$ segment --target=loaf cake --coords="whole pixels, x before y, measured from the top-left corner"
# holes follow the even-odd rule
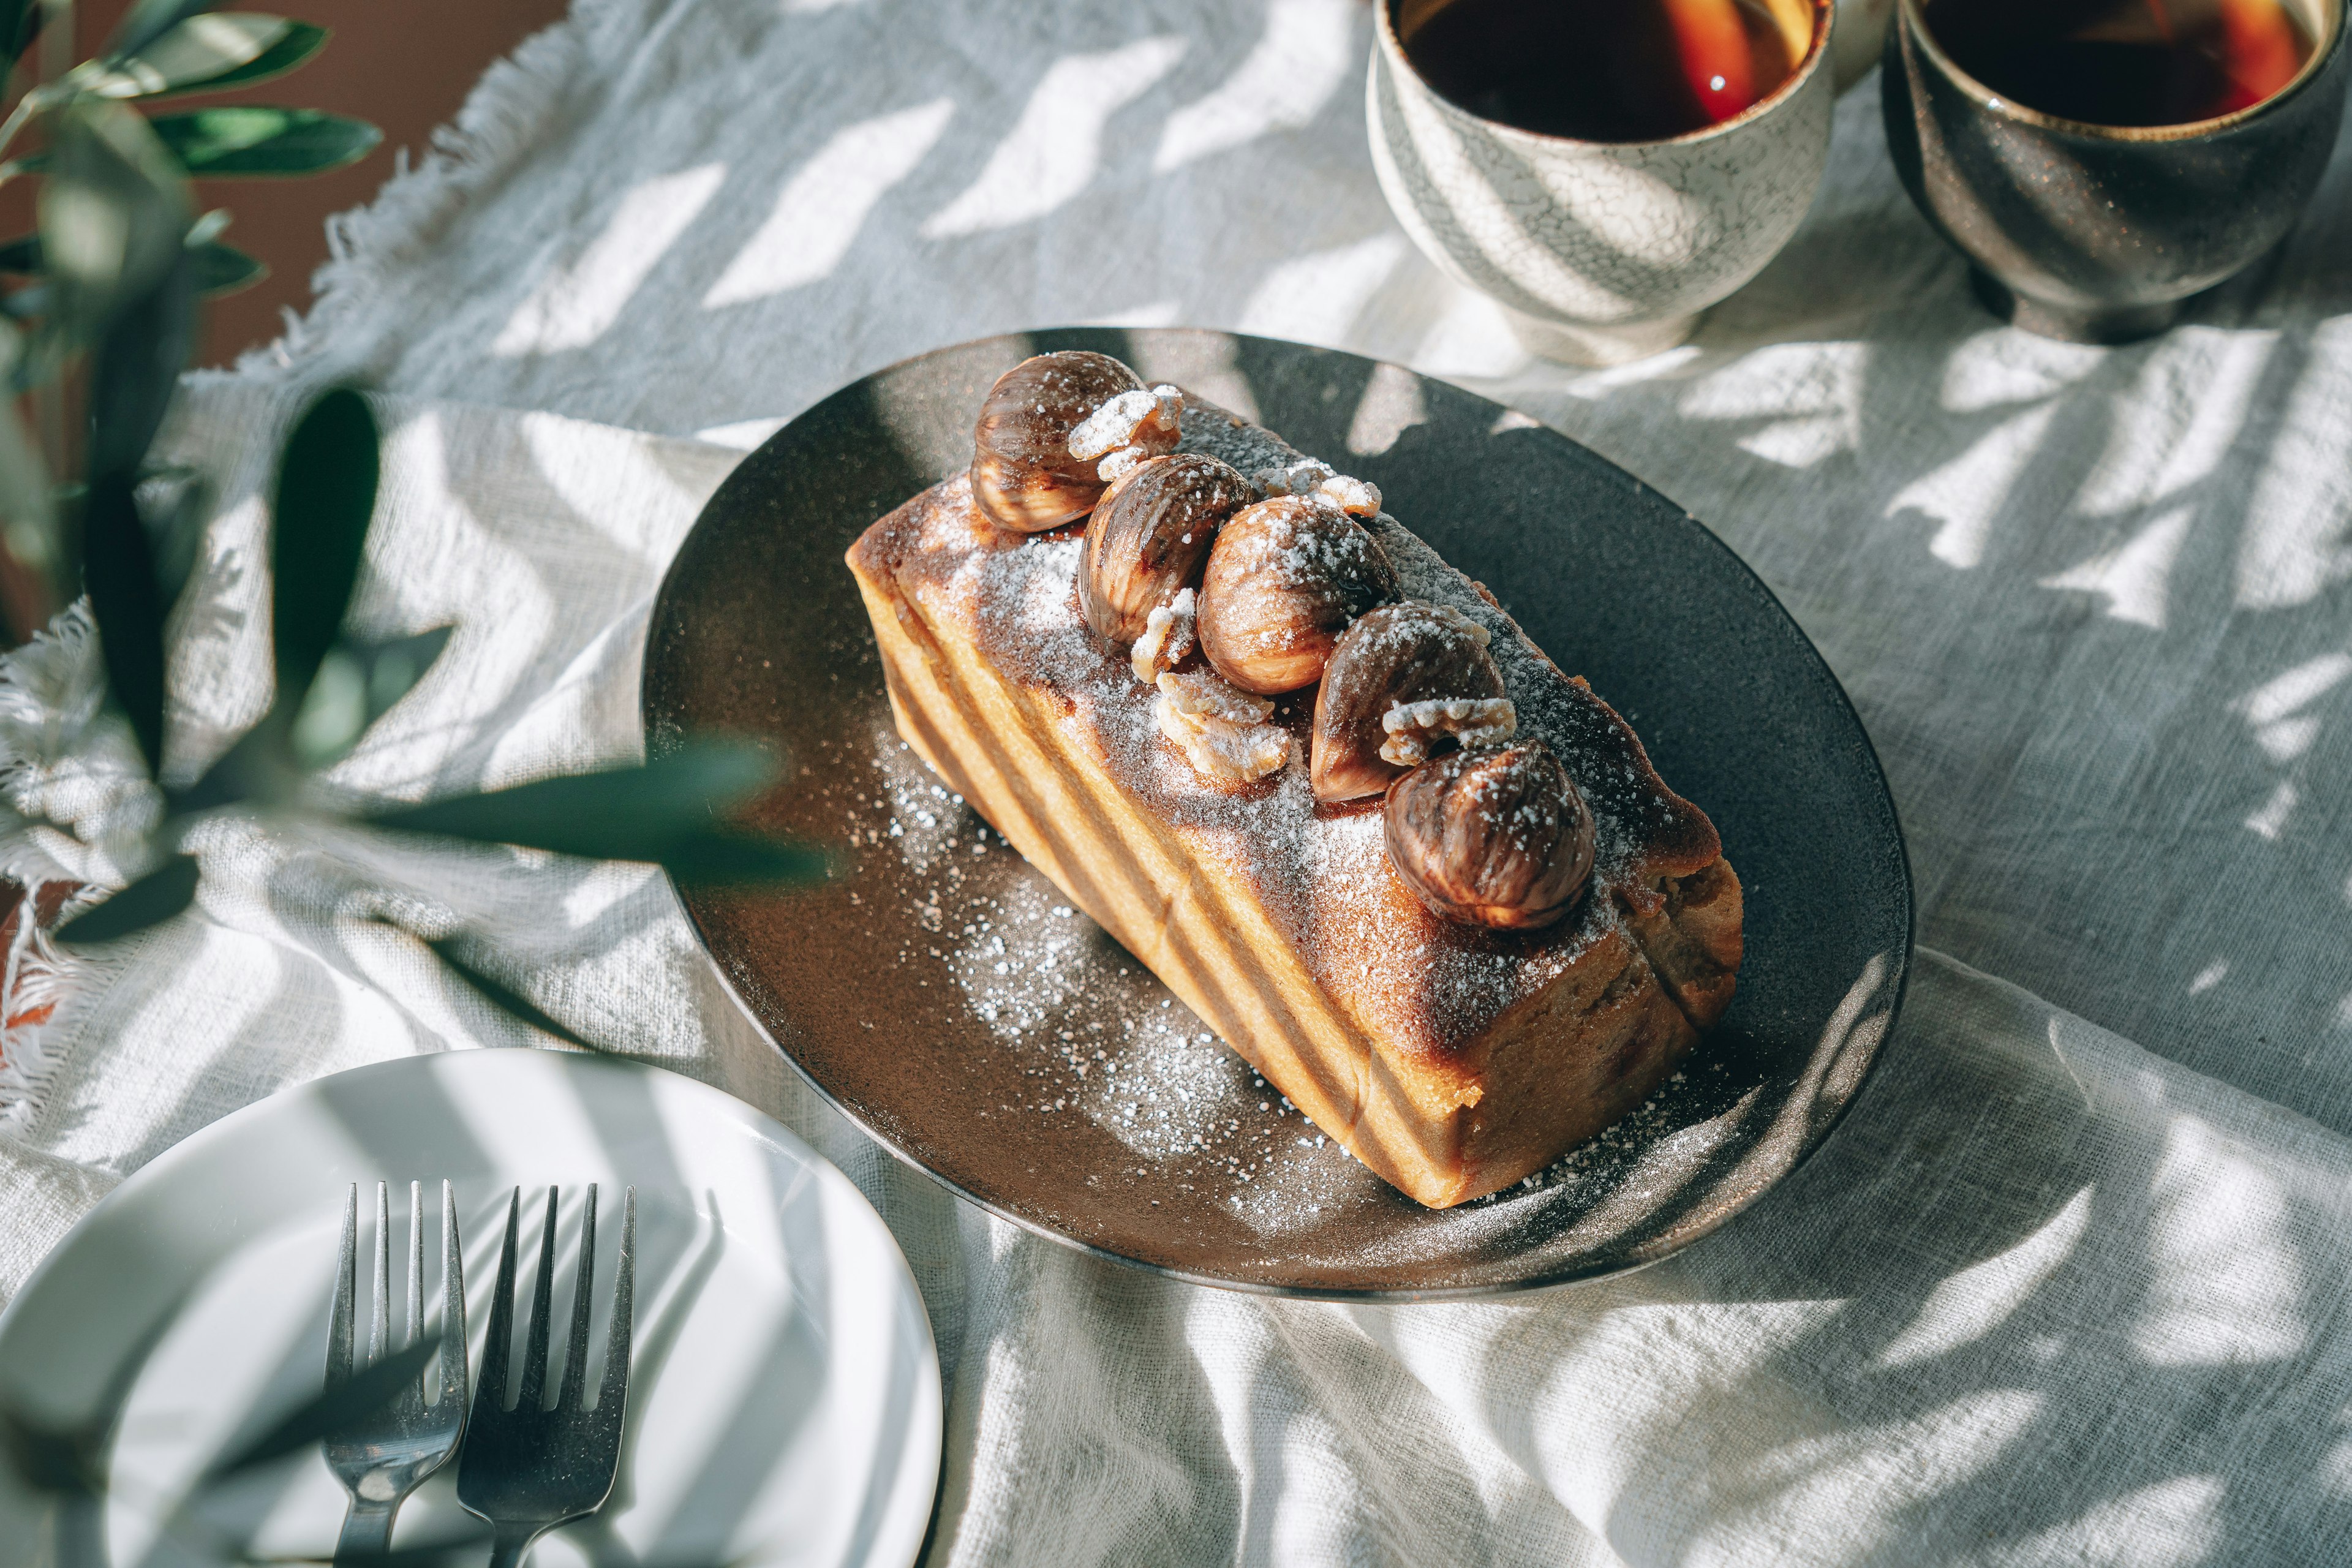
[[[1741,952],[1741,890],[1708,817],[1664,784],[1626,722],[1531,642],[1495,599],[1377,506],[1377,492],[1314,465],[1270,432],[1167,386],[1135,394],[1108,436],[1067,412],[1046,438],[981,424],[976,464],[877,521],[847,552],[877,640],[898,731],[927,764],[1320,1128],[1382,1178],[1423,1204],[1440,1208],[1496,1191],[1538,1171],[1643,1101],[1729,1004]],[[1360,528],[1377,546],[1368,604],[1345,604],[1323,690],[1283,672],[1256,687],[1228,588],[1279,576],[1286,560],[1252,560],[1242,535],[1267,518],[1291,564],[1314,554],[1311,521]],[[1384,631],[1453,637],[1482,671],[1469,688],[1364,710],[1385,763],[1361,752],[1350,784],[1332,716],[1347,661],[1404,680],[1373,646]],[[1129,550],[1110,591],[1114,507],[1142,494],[1150,475],[1213,500],[1230,527],[1166,531],[1164,559]],[[1466,822],[1507,858],[1538,843],[1528,875],[1496,883],[1482,860],[1455,889],[1418,858],[1444,854]],[[1444,816],[1503,773],[1566,793],[1562,807]],[[1083,414],[1105,387],[1052,383]]]

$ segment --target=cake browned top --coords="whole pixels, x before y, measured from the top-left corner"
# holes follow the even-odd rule
[[[1396,570],[1404,595],[1452,606],[1485,626],[1522,736],[1542,738],[1582,792],[1594,815],[1596,863],[1583,903],[1558,925],[1532,931],[1502,931],[1436,919],[1400,883],[1387,861],[1379,799],[1320,806],[1309,789],[1307,760],[1313,688],[1279,699],[1274,719],[1294,736],[1289,762],[1278,772],[1250,785],[1209,784],[1160,735],[1151,689],[1136,681],[1126,656],[1092,634],[1078,612],[1076,584],[1084,542],[1077,527],[1024,536],[997,530],[973,508],[966,474],[930,489],[876,524],[851,552],[863,571],[891,581],[928,616],[959,626],[1001,677],[1054,695],[1070,734],[1139,805],[1183,837],[1196,856],[1252,888],[1322,986],[1370,1034],[1410,1052],[1445,1060],[1462,1054],[1514,1005],[1541,991],[1600,938],[1622,929],[1627,907],[1654,909],[1661,879],[1696,872],[1720,857],[1720,843],[1707,817],[1662,782],[1630,727],[1580,679],[1564,675],[1488,594],[1385,512],[1369,524]],[[1188,398],[1181,449],[1209,452],[1249,474],[1297,460],[1299,454],[1269,432]]]

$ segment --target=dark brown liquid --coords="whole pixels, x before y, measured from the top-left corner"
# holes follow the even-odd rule
[[[1472,114],[1535,132],[1588,141],[1619,142],[1668,139],[1729,120],[1779,89],[1795,69],[1788,39],[1758,0],[1457,0],[1412,23],[1400,39],[1416,68],[1436,91]]]
[[[2314,41],[2300,18],[2276,0],[1929,0],[1925,14],[1930,33],[1956,64],[1988,88],[2018,104],[2060,118],[2112,126],[2160,126],[2200,121],[2250,107],[2281,90],[2310,58]]]

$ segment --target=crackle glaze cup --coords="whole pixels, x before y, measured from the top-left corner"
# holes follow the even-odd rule
[[[2274,94],[2234,113],[2182,124],[2116,126],[2066,120],[2007,100],[1960,68],[1936,40],[1920,0],[1901,0],[1885,47],[1882,100],[1890,152],[1901,180],[1927,221],[1969,260],[1978,298],[1999,317],[2045,336],[2095,344],[2130,342],[2167,330],[2189,299],[2248,268],[2282,241],[2315,191],[2336,145],[2352,70],[2346,0],[2282,0],[2308,28],[2313,52],[2299,72]]]
[[[1704,129],[1654,142],[1592,142],[1539,133],[1475,116],[1442,95],[1417,70],[1402,42],[1446,0],[1375,0],[1377,40],[1367,86],[1371,160],[1384,194],[1409,237],[1444,272],[1499,301],[1529,352],[1568,363],[1605,366],[1649,356],[1684,342],[1706,310],[1756,276],[1793,236],[1811,200],[1826,161],[1836,79],[1830,63],[1832,0],[1760,0],[1798,64],[1781,86],[1735,117]]]

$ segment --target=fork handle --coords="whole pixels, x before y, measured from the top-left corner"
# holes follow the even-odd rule
[[[336,1552],[336,1562],[378,1558],[388,1552],[393,1524],[399,1500],[375,1501],[354,1496],[348,1509]]]
[[[495,1529],[489,1568],[519,1568],[535,1542],[549,1527],[545,1525],[499,1525]]]

